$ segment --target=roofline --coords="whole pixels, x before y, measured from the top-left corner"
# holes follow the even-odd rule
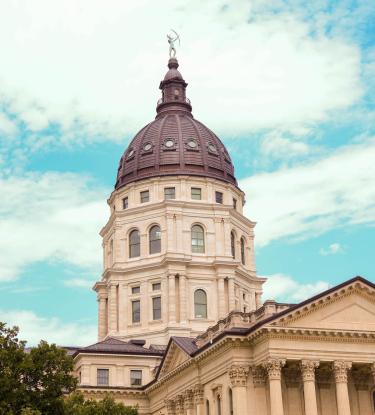
[[[133,355],[149,357],[155,357],[155,356],[159,357],[163,356],[163,352],[148,352],[150,353],[132,352],[110,351],[100,350],[102,351],[96,350],[86,350],[82,349],[84,350],[78,350],[71,356],[74,358],[80,354],[103,354],[124,355]]]

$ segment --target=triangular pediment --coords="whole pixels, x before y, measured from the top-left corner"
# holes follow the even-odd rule
[[[181,347],[179,347],[176,343],[172,342],[166,353],[159,375],[159,377],[168,374],[191,358]]]
[[[278,326],[296,328],[303,328],[329,330],[370,331],[375,331],[375,290],[371,287],[357,283],[331,292],[327,295],[295,308],[292,312],[288,313],[283,317],[272,322],[272,326]]]

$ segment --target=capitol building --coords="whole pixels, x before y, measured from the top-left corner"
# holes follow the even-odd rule
[[[161,96],[156,108],[156,117],[136,134],[119,161],[115,187],[108,200],[110,215],[100,233],[103,241],[103,274],[94,287],[98,302],[98,343],[73,350],[75,372],[79,380],[79,389],[88,398],[100,399],[108,395],[127,405],[137,406],[140,414],[162,415],[375,415],[375,285],[361,277],[356,277],[298,304],[288,304],[262,298],[262,286],[266,279],[257,276],[254,247],[255,222],[243,215],[245,195],[238,186],[230,154],[215,133],[193,116],[191,103],[186,95],[187,84],[180,73],[177,58],[170,57],[166,75],[160,84]]]

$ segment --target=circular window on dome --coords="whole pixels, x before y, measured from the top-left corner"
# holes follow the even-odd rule
[[[130,159],[134,156],[135,152],[134,149],[130,149],[130,150],[127,155],[127,159],[129,160]]]
[[[152,144],[148,142],[149,143],[145,143],[143,146],[143,150],[146,152],[148,152],[152,150]]]
[[[197,141],[194,139],[190,139],[187,141],[187,145],[189,149],[197,149],[198,145]]]
[[[164,142],[164,146],[168,149],[170,149],[174,147],[175,143],[174,139],[170,138],[167,138]]]
[[[217,155],[218,153],[217,147],[213,144],[212,143],[208,143],[208,148],[209,152],[214,154]]]

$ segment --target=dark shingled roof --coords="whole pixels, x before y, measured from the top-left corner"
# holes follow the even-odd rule
[[[118,339],[112,338],[108,338],[105,340],[86,347],[80,348],[74,353],[74,357],[75,356],[81,353],[97,353],[120,354],[146,355],[155,356],[162,356],[164,353],[164,351],[153,348],[146,348],[142,346],[129,342],[125,342]]]
[[[198,349],[194,338],[182,337],[173,336],[170,338],[188,354],[191,355]]]

